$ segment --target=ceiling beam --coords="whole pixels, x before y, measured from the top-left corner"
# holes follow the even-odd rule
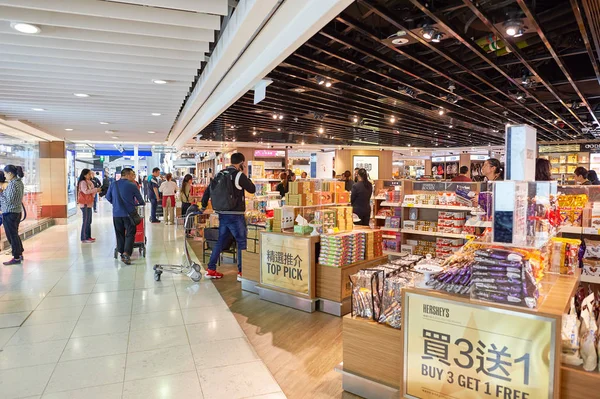
[[[593,68],[597,78],[599,85],[600,83],[600,68],[596,56],[593,51],[589,37],[588,31],[586,27],[580,7],[579,0],[570,0],[571,6],[575,16],[581,35],[582,39],[584,43]],[[597,51],[600,51],[600,44],[596,42],[595,37],[594,39]],[[585,11],[587,15],[587,7]]]
[[[106,18],[121,19],[125,20],[170,25],[176,25],[194,28],[199,27],[216,30],[220,29],[220,16],[194,12],[188,12],[172,9],[149,7],[120,3],[103,2],[95,0],[0,0],[0,6],[16,7],[26,9]]]
[[[224,16],[228,14],[228,5],[227,0],[108,0],[112,2],[132,4],[154,7],[165,9],[176,9],[201,13],[215,14]]]

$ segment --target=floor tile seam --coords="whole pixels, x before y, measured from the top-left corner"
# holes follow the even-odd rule
[[[17,327],[16,328],[8,339],[4,345],[0,347],[0,349],[4,348],[4,347],[8,346],[8,344],[19,330],[20,328],[21,327]],[[1,328],[0,330],[6,329],[15,328],[15,327],[8,327],[4,328]]]
[[[28,366],[12,367],[4,368],[0,368],[0,374],[2,371],[18,369],[19,368],[32,367],[48,365],[60,363],[57,361],[55,362],[45,362],[27,365]],[[42,343],[44,342],[40,342],[36,343],[27,344],[19,345],[14,345],[10,347],[14,347],[20,346],[33,345]],[[68,343],[68,339],[64,339],[60,340],[56,340],[48,341],[45,342],[50,342],[61,341],[65,340],[65,348]],[[64,352],[64,347],[63,350]],[[62,357],[62,352],[61,355]],[[60,360],[60,355],[59,358]]]
[[[225,365],[210,367],[205,367],[201,369],[204,370],[214,370],[223,368],[228,367],[243,365],[251,363],[256,363],[261,362],[264,366],[264,362],[259,358],[256,359],[248,361],[244,361]],[[194,360],[195,362],[195,357]]]
[[[59,359],[55,364],[53,369],[48,380],[45,385],[41,396],[45,394],[47,389],[54,374],[66,349],[68,342],[71,338],[74,331],[83,313],[83,309],[85,308],[85,304],[81,312],[77,318],[75,322],[75,325],[68,338],[67,341],[58,359]],[[88,295],[88,299],[89,301],[89,297]],[[50,323],[45,323],[48,324]]]
[[[270,392],[258,395],[252,396],[247,396],[239,399],[250,399],[264,397],[262,396],[268,395],[280,393],[285,394],[281,388],[280,386],[280,389],[277,391]],[[278,383],[277,385],[279,385]]]
[[[47,394],[56,394],[70,392],[80,391],[80,390],[96,388],[112,385],[119,384],[124,384],[124,381],[120,382],[118,382],[106,384],[96,385],[87,387],[71,389],[59,391],[55,391]],[[17,398],[18,399],[26,399],[32,397],[30,396],[25,396],[27,397]],[[41,399],[45,393],[40,396]]]
[[[135,290],[132,296],[132,301],[130,306],[130,310],[129,327],[127,337],[127,351],[125,355],[125,360],[123,372],[123,384],[121,392],[121,398],[123,397],[124,393],[125,385],[126,373],[128,361],[129,345],[131,341],[131,330],[133,314],[133,298],[135,295]]]

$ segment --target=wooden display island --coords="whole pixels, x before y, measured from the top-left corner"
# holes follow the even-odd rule
[[[495,388],[507,392],[512,383],[491,378],[472,368],[457,369],[440,363],[442,353],[451,361],[467,352],[467,340],[474,341],[472,349],[475,368],[477,363],[475,359],[477,342],[496,335],[494,344],[512,350],[514,355],[510,360],[516,364],[523,351],[527,352],[527,366],[535,370],[529,382],[529,374],[525,374],[525,385],[531,392],[518,399],[566,398],[570,399],[590,397],[590,393],[600,391],[600,372],[586,372],[580,367],[561,365],[561,338],[562,315],[569,310],[570,300],[579,285],[580,275],[571,276],[547,275],[542,281],[539,307],[532,309],[479,301],[435,291],[415,288],[403,289],[403,330],[395,329],[368,319],[345,316],[343,322],[343,362],[337,369],[343,376],[343,389],[365,398],[474,398],[497,397]],[[434,331],[436,340],[446,335],[448,348],[458,340],[461,345],[456,351],[423,353],[431,342],[426,336]],[[437,380],[423,375],[430,366],[434,368],[439,366],[440,377],[444,376],[442,369],[446,367],[453,372],[445,375],[448,380]],[[513,377],[513,384],[523,378],[524,371],[516,367]],[[471,381],[471,388],[457,387],[456,377],[462,377],[462,382]],[[477,339],[473,340],[472,331],[461,336],[458,331],[475,330]],[[516,392],[528,392],[512,387],[513,397]],[[435,331],[432,323],[440,323]],[[512,345],[520,340],[524,342],[520,345]],[[474,390],[476,379],[479,391]],[[514,324],[522,319],[523,325]],[[480,391],[491,388],[490,393]]]

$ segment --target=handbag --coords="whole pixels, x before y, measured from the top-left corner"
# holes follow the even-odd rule
[[[139,225],[142,221],[142,219],[134,205],[134,209],[127,215],[135,226]],[[117,191],[117,195],[124,209],[126,209],[124,201],[120,193],[120,191],[117,182],[116,182],[112,184],[116,185],[115,186]]]

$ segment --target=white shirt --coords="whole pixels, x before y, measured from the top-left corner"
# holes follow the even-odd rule
[[[166,181],[160,185],[159,190],[165,196],[174,196],[177,190],[178,190],[178,186],[176,182],[172,181]]]

